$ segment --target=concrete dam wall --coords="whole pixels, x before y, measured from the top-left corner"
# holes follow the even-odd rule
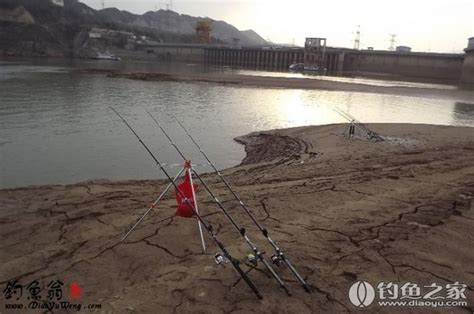
[[[343,75],[371,76],[391,76],[397,78],[416,78],[425,80],[445,82],[450,83],[457,84],[461,76],[464,59],[464,54],[415,53],[407,53],[383,51],[355,51],[346,53],[344,60]]]
[[[473,37],[469,39],[468,47],[465,50],[466,54],[464,60],[463,68],[461,76],[461,86],[466,88],[473,89],[474,89],[474,37]]]
[[[361,50],[327,47],[324,51],[323,56],[316,56],[326,70],[328,75],[377,77],[385,79],[410,80],[445,83],[470,87],[474,85],[474,48],[466,49],[466,54],[454,54]],[[304,48],[231,48],[227,46],[217,46],[193,44],[160,44],[152,47],[145,47],[148,53],[156,55],[160,60],[181,61],[214,65],[278,71],[286,71],[291,63],[310,63],[315,57]]]

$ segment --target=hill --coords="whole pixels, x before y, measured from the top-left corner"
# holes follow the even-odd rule
[[[64,6],[55,5],[52,0],[0,0],[0,54],[20,56],[78,56],[84,41],[84,37],[92,28],[106,29],[133,33],[137,36],[145,36],[150,40],[158,42],[185,43],[192,43],[194,38],[195,26],[199,20],[206,19],[212,23],[211,43],[228,44],[232,43],[234,38],[238,38],[241,45],[252,46],[266,45],[266,41],[252,30],[240,31],[235,27],[223,21],[218,21],[207,18],[195,17],[167,10],[151,11],[139,15],[113,8],[95,10],[76,0],[64,0]]]

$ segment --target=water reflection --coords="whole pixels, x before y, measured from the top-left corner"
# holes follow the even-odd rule
[[[457,121],[459,124],[464,125],[472,125],[472,121],[474,121],[474,103],[456,102],[454,107],[453,114],[453,120]]]
[[[187,138],[169,115],[176,115],[185,123],[219,167],[228,167],[239,163],[244,155],[242,147],[233,141],[234,137],[254,131],[305,125],[316,125],[346,122],[333,110],[336,105],[364,122],[395,122],[474,126],[473,105],[454,101],[401,96],[308,90],[269,89],[172,82],[147,82],[122,79],[109,79],[102,76],[73,73],[65,70],[72,65],[59,64],[44,66],[37,64],[0,66],[0,188],[36,184],[68,183],[97,178],[122,179],[156,178],[160,173],[153,168],[153,163],[124,126],[110,113],[109,106],[114,106],[129,119],[132,124],[164,162],[173,163],[181,161],[145,112],[144,107],[160,119],[183,149],[197,163],[203,162]]]
[[[281,77],[297,78],[314,79],[331,81],[338,82],[354,83],[367,85],[391,87],[409,87],[426,88],[448,90],[457,90],[456,86],[441,84],[430,83],[410,82],[372,79],[359,77],[347,77],[327,76],[323,76],[294,72],[273,72],[253,70],[235,69],[229,69],[224,70],[227,72],[246,75]]]

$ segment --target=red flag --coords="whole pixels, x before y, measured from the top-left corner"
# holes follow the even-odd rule
[[[195,192],[199,186],[196,184],[191,184],[191,174],[188,168],[185,175],[184,181],[178,185],[178,190],[182,193],[176,192],[176,200],[178,204],[178,207],[176,211],[176,215],[182,217],[189,218],[194,216],[194,212],[193,208],[194,206],[193,187]],[[192,206],[188,205],[191,204]]]

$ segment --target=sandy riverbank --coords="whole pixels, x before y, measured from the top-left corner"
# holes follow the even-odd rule
[[[175,202],[172,193],[125,243],[117,243],[127,225],[137,218],[165,185],[164,181],[87,182],[64,186],[45,186],[0,190],[0,236],[2,249],[0,257],[0,282],[3,288],[7,281],[16,278],[24,284],[36,279],[45,285],[52,279],[61,279],[64,283],[79,282],[83,288],[82,301],[101,303],[104,310],[118,312],[245,312],[254,311],[304,313],[325,312],[338,313],[358,310],[349,303],[347,295],[350,286],[355,280],[410,282],[427,285],[433,282],[443,284],[458,281],[471,285],[466,292],[470,305],[474,305],[474,202],[474,132],[472,128],[419,125],[375,124],[372,128],[392,139],[378,143],[359,140],[349,141],[340,136],[343,125],[307,127],[256,133],[239,138],[246,146],[247,156],[242,165],[223,171],[235,188],[252,208],[313,288],[311,295],[305,293],[283,267],[278,269],[294,295],[288,298],[261,267],[248,273],[265,298],[259,302],[228,265],[224,267],[215,265],[212,257],[217,250],[213,245],[202,255],[195,220],[173,217]],[[199,190],[200,210],[215,227],[218,235],[235,256],[242,259],[249,251],[203,191]],[[240,222],[245,222],[250,236],[270,255],[271,250],[261,238],[214,175],[205,175],[206,179]],[[453,312],[470,313],[469,309],[455,308]],[[384,310],[372,304],[371,311]],[[398,312],[416,312],[412,307]]]
[[[474,91],[458,89],[440,89],[425,87],[391,86],[382,86],[371,84],[367,84],[311,78],[299,78],[249,75],[216,73],[190,74],[145,72],[124,72],[116,70],[92,69],[83,69],[78,72],[93,74],[103,74],[113,78],[125,78],[137,80],[152,81],[172,81],[217,84],[235,86],[274,88],[305,89],[315,89],[331,91],[339,91],[399,95],[440,99],[450,99],[467,102],[471,102],[474,97]]]

